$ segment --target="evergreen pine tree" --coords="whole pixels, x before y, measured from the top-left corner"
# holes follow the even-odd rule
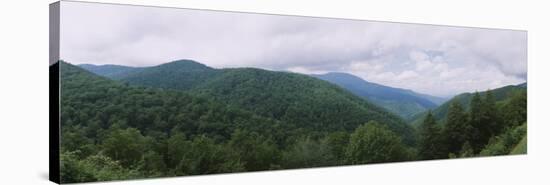
[[[420,126],[419,137],[419,145],[418,154],[421,159],[437,159],[446,158],[447,154],[446,147],[444,147],[442,138],[441,134],[441,130],[434,118],[430,110]]]
[[[483,102],[482,108],[483,114],[482,120],[483,124],[483,132],[484,140],[488,141],[491,137],[499,134],[501,130],[500,126],[503,126],[500,123],[499,117],[496,104],[496,101],[492,91],[488,90],[485,94],[485,98]]]
[[[446,123],[444,129],[444,136],[448,147],[449,153],[458,154],[462,148],[465,142],[472,138],[469,134],[472,132],[473,127],[469,124],[467,115],[462,106],[458,101],[453,101],[450,106],[446,118]]]
[[[486,140],[483,132],[484,128],[483,121],[484,113],[483,106],[483,102],[479,93],[477,91],[473,96],[470,102],[470,106],[469,117],[470,125],[473,127],[471,135],[470,144],[472,147],[475,153],[478,153],[485,145],[487,140]]]

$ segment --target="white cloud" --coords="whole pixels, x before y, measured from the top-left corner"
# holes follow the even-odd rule
[[[403,71],[405,72],[401,72],[396,78],[396,80],[409,80],[414,79],[419,77],[419,74],[414,71]]]
[[[505,85],[525,82],[527,70],[527,33],[519,31],[436,26],[333,19],[313,18],[176,9],[69,2],[62,2],[61,37],[61,57],[72,63],[116,64],[135,66],[150,66],[178,59],[192,59],[213,67],[256,67],[274,70],[286,70],[303,73],[346,72],[359,76],[369,81],[435,95],[446,96],[467,91],[484,90]]]
[[[427,60],[429,56],[423,52],[415,51],[411,51],[409,54],[410,59],[414,61],[422,61]]]

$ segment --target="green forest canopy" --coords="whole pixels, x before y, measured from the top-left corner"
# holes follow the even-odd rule
[[[516,129],[526,121],[525,93],[518,93],[493,104],[485,98],[482,110],[496,110],[500,119],[494,117],[480,121],[495,124],[499,129],[491,130],[484,140],[463,140],[460,152],[451,152],[446,132],[463,130],[446,128],[445,124],[432,124],[437,129],[423,130],[421,126],[418,132],[433,139],[419,138],[414,129],[392,114],[342,89],[323,81],[305,75],[248,68],[228,69],[212,73],[207,80],[196,82],[190,78],[179,86],[178,80],[181,70],[188,75],[198,73],[206,68],[199,66],[191,72],[171,65],[172,72],[156,69],[159,74],[171,74],[155,80],[153,73],[140,68],[138,73],[149,75],[149,82],[114,80],[99,76],[65,62],[60,62],[61,74],[61,170],[62,182],[78,182],[234,172],[387,162],[481,155],[498,155],[510,153],[522,139],[525,129]],[[428,157],[418,150],[427,145],[442,146],[437,148],[438,157]],[[466,125],[474,124],[471,113],[463,113],[458,116]],[[121,76],[134,74],[126,70]],[[473,127],[481,132],[483,127]],[[180,67],[189,65],[175,63]]]

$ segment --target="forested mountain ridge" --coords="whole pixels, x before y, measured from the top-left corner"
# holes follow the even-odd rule
[[[412,143],[413,130],[396,116],[369,102],[357,97],[343,89],[331,84],[306,75],[291,73],[270,71],[252,68],[240,68],[236,69],[225,69],[223,74],[200,86],[193,91],[214,99],[252,111],[260,115],[277,119],[302,128],[306,122],[315,124],[307,126],[323,130],[351,130],[370,120],[375,120],[389,125],[392,130],[400,134],[408,143]]]
[[[295,127],[311,129],[317,132],[325,132],[331,130],[351,131],[359,125],[375,119],[384,124],[388,124],[392,130],[401,134],[404,140],[410,144],[414,143],[414,130],[407,125],[398,117],[388,112],[384,109],[365,100],[358,98],[350,93],[332,84],[306,75],[284,72],[280,72],[251,68],[215,69],[191,60],[179,60],[151,67],[144,67],[123,77],[114,79],[134,85],[148,87],[162,88],[188,91],[192,94],[210,98],[267,117],[282,121]]]
[[[383,107],[405,119],[409,119],[415,115],[438,106],[445,99],[417,93],[410,90],[390,87],[366,81],[356,76],[345,73],[325,73],[327,74],[315,75],[310,75],[315,77],[335,84],[349,91],[358,96],[366,99],[378,105]]]
[[[430,112],[424,115],[417,129],[403,122],[399,117],[332,83],[307,75],[250,68],[216,69],[191,61],[178,61],[148,68],[126,68],[118,66],[106,66],[114,70],[102,70],[104,77],[93,73],[61,61],[60,65],[61,105],[61,182],[80,182],[203,174],[357,164],[479,156],[518,154],[526,153],[526,84],[505,87],[482,93],[464,94],[441,106],[447,106],[441,118]],[[207,76],[199,81],[191,76],[206,72]],[[142,75],[152,78],[144,81]]]
[[[429,159],[462,157],[503,155],[514,154],[523,154],[527,152],[527,93],[526,84],[513,85],[483,92],[467,93],[457,96],[447,103],[432,111],[425,113],[414,123],[417,128],[419,136],[418,141],[419,143],[418,154],[420,158]]]
[[[224,74],[226,78],[212,80],[210,84],[193,91],[187,91],[147,87],[109,79],[92,73],[71,64],[60,61],[61,105],[61,179],[64,183],[171,176],[279,169],[402,161],[415,159],[414,149],[402,142],[407,141],[407,133],[414,131],[395,116],[375,106],[371,107],[369,103],[331,84],[308,76],[296,74],[282,75],[277,72],[267,75],[268,71],[253,69],[233,69]],[[222,84],[230,84],[239,87],[249,87],[263,89],[260,84],[254,80],[248,81],[240,79],[256,75],[266,76],[255,79],[273,85],[284,84],[283,81],[275,83],[272,78],[281,78],[306,84],[294,84],[296,90],[288,92],[299,92],[300,86],[316,87],[311,90],[313,97],[323,98],[324,103],[314,101],[306,107],[296,107],[314,112],[321,110],[321,118],[340,113],[349,117],[340,122],[334,121],[335,127],[324,128],[326,122],[304,122],[319,119],[308,116],[315,115],[295,109],[286,110],[284,115],[278,119],[273,116],[263,116],[252,111],[240,108],[239,102],[227,102],[221,97],[212,97],[210,93],[227,90]],[[204,91],[206,86],[213,87],[213,91]],[[291,121],[304,121],[302,124]],[[305,116],[298,120],[303,112]],[[249,97],[245,92],[242,97]],[[334,95],[337,99],[329,99]]]
[[[81,65],[83,68],[102,76],[126,82],[132,85],[136,85],[150,87],[187,90],[205,82],[210,78],[212,78],[221,73],[221,71],[209,67],[203,64],[190,60],[177,60],[171,62],[149,67],[132,67],[111,65],[107,65],[90,67],[91,65]]]
[[[439,121],[444,119],[452,102],[455,101],[459,102],[467,111],[470,105],[469,104],[471,100],[475,93],[463,93],[454,97],[431,111],[435,119]],[[527,83],[523,83],[516,85],[510,85],[495,89],[489,90],[494,96],[496,101],[503,101],[507,100],[515,94],[520,93],[525,93],[527,90]],[[419,125],[422,121],[423,117],[428,113],[424,112],[416,115],[412,117],[408,121],[413,125]],[[479,93],[484,94],[488,92],[485,91]]]
[[[274,120],[260,117],[250,112],[183,92],[170,90],[155,89],[144,87],[132,86],[116,81],[101,77],[66,62],[60,62],[61,80],[61,96],[63,97],[61,101],[63,119],[68,119],[84,117],[89,119],[83,120],[61,120],[62,124],[69,126],[73,123],[78,123],[82,126],[93,122],[94,119],[99,119],[96,126],[102,126],[106,129],[114,124],[124,124],[118,126],[129,126],[137,128],[144,132],[149,128],[160,129],[164,131],[173,131],[173,129],[184,129],[183,132],[192,132],[196,129],[203,129],[207,128],[217,130],[222,130],[226,128],[234,126],[231,120],[241,117],[254,120],[256,119],[261,120],[261,123],[277,124]],[[184,118],[196,121],[197,125],[191,126],[171,125],[169,120],[173,119],[188,111],[192,111],[194,115],[188,115]],[[227,125],[208,125],[208,119],[202,116],[227,116],[231,118],[223,118]],[[72,115],[80,109],[82,114],[76,115]],[[230,132],[215,137],[223,136],[226,137],[230,135]],[[178,123],[187,122],[179,120]],[[100,106],[92,109],[92,106]],[[202,134],[208,134],[207,130]],[[150,114],[161,114],[152,116]],[[77,101],[77,104],[70,101]],[[112,113],[116,117],[111,117]],[[207,120],[198,120],[203,118]],[[118,113],[122,115],[114,114]]]
[[[118,65],[107,64],[105,65],[85,64],[79,64],[78,67],[82,68],[95,74],[109,78],[113,79],[117,79],[127,75],[127,74],[140,70],[140,68],[138,67],[133,67]]]

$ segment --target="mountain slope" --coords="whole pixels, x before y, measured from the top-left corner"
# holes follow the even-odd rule
[[[215,69],[193,61],[183,60],[168,63],[152,67],[147,67],[117,80],[133,85],[149,87],[182,90],[207,98],[266,117],[278,120],[297,129],[296,132],[310,133],[315,132],[321,134],[325,132],[339,130],[351,131],[358,126],[371,120],[375,120],[388,125],[394,131],[400,134],[409,143],[413,142],[413,129],[403,122],[400,118],[373,104],[327,82],[305,75],[282,72],[277,72],[251,68],[221,69]]]
[[[117,65],[112,65],[110,64],[104,65],[84,64],[81,64],[77,66],[95,74],[109,78],[120,78],[138,70],[140,70],[140,68]]]
[[[383,107],[396,114],[406,119],[408,119],[417,114],[436,107],[442,100],[442,98],[416,93],[410,90],[389,87],[366,81],[358,77],[345,73],[326,73],[328,74],[316,75],[311,75],[317,78],[333,83],[351,92],[356,95],[369,100],[378,105]]]
[[[440,105],[447,101],[450,98],[446,98],[434,96],[420,93],[417,93],[413,91],[409,90],[405,90],[405,93],[409,93],[414,96],[420,97],[428,100],[437,105]]]
[[[524,136],[518,144],[514,147],[510,153],[511,154],[527,154],[527,136]]]
[[[172,62],[150,67],[133,67],[114,65],[103,65],[99,66],[88,64],[78,65],[81,67],[98,75],[117,80],[121,80],[130,84],[149,87],[173,89],[186,90],[190,89],[197,85],[205,82],[210,78],[214,77],[220,73],[220,71],[209,67],[191,60],[178,60]]]
[[[241,68],[239,69],[228,69],[220,76],[198,87],[195,92],[222,102],[234,105],[267,117],[272,117],[297,127],[313,128],[320,131],[339,130],[351,130],[371,120],[375,120],[388,125],[396,132],[401,133],[410,143],[412,130],[396,116],[375,105],[352,94],[336,86],[318,79],[304,75],[292,73],[270,71],[251,68]]]
[[[444,120],[450,106],[451,102],[457,101],[466,109],[464,110],[469,110],[469,104],[474,93],[463,93],[454,97],[450,100],[446,102],[438,107],[432,110],[432,114],[436,120]],[[511,85],[491,90],[490,91],[494,94],[495,100],[501,104],[505,103],[514,93],[522,92],[526,92],[527,83],[523,83],[518,85]],[[424,113],[420,113],[414,116],[409,120],[412,125],[419,125],[422,121],[426,114],[425,111]],[[487,93],[486,92],[479,92],[482,94]]]
[[[102,77],[65,62],[60,62],[61,75],[61,118],[62,128],[69,129],[73,126],[85,127],[93,125],[98,126],[102,129],[107,129],[114,124],[120,124],[140,129],[144,134],[156,131],[164,132],[169,131],[180,131],[192,136],[198,133],[212,136],[216,138],[228,138],[235,128],[242,128],[278,138],[273,134],[288,128],[272,119],[261,117],[247,111],[226,105],[207,98],[202,98],[185,92],[146,88],[128,85]],[[86,116],[85,120],[74,119]]]
[[[220,71],[190,60],[179,60],[155,66],[144,68],[138,71],[135,71],[118,79],[129,83],[129,84],[149,87],[187,90],[199,85],[220,74]]]
[[[103,77],[62,61],[60,65],[60,122],[61,126],[60,153],[60,178],[63,183],[81,182],[189,175],[299,168],[324,166],[345,165],[353,158],[342,153],[347,146],[349,135],[367,120],[378,120],[380,124],[373,122],[379,131],[386,133],[393,130],[390,146],[393,151],[401,154],[372,160],[372,163],[409,160],[413,151],[402,143],[411,141],[412,129],[397,117],[327,82],[303,75],[267,71],[256,69],[236,69],[220,70],[221,76],[188,91],[145,87]],[[251,106],[234,101],[228,97],[236,97],[245,102],[254,101],[258,106]],[[273,110],[285,110],[283,115],[277,116],[263,106],[272,106]],[[375,138],[382,137],[381,142],[387,134],[374,134]],[[280,102],[274,106],[266,103]],[[258,100],[256,96],[266,97]],[[308,100],[300,100],[309,96]]]

